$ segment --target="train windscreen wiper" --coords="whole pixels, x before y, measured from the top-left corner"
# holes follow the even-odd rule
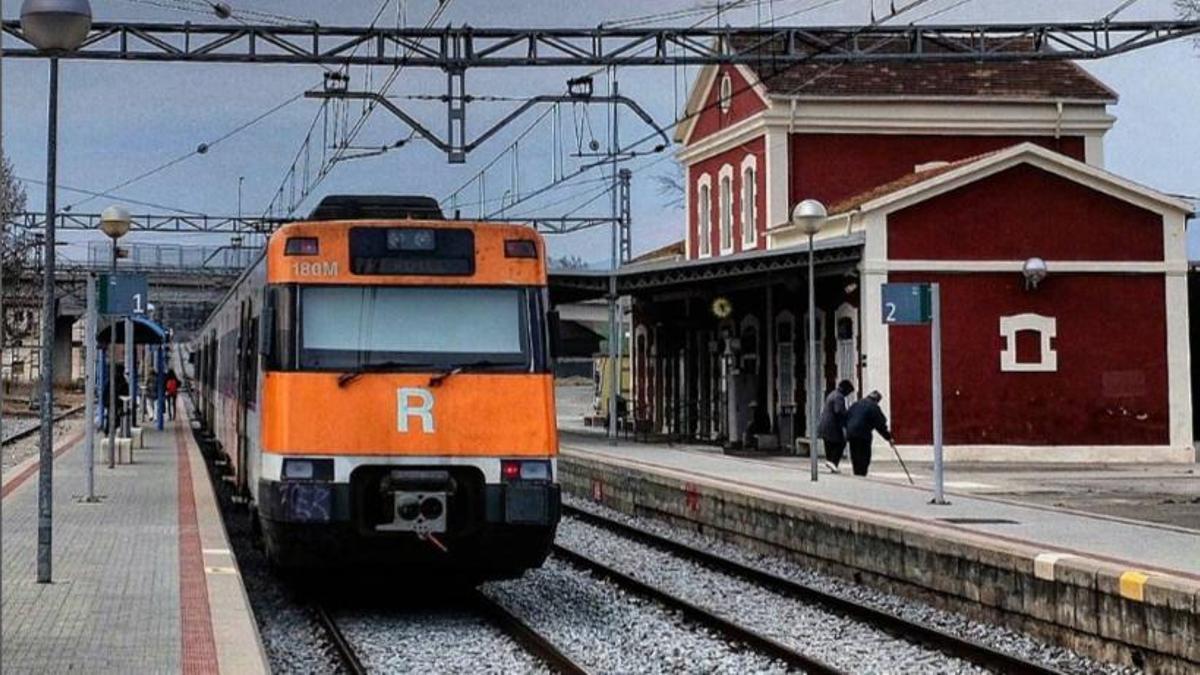
[[[485,367],[507,365],[513,365],[489,360],[477,360],[456,365],[455,367],[441,371],[432,375],[428,383],[428,386],[436,387],[452,376],[464,371],[464,369]]]
[[[373,372],[379,372],[401,367],[406,366],[410,366],[413,364],[397,361],[382,361],[363,365],[339,375],[337,382],[339,387],[345,387],[363,374]]]

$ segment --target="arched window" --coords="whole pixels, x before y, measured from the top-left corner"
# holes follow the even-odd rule
[[[727,113],[731,110],[732,92],[732,83],[729,74],[724,74],[720,80],[719,89],[719,102],[721,113]]]
[[[727,165],[721,169],[719,184],[719,206],[720,248],[722,253],[733,252],[733,239],[732,224],[733,218],[733,189],[732,185],[733,171],[731,166]]]
[[[711,255],[711,195],[709,178],[707,174],[702,176],[698,184],[697,212],[698,234],[698,255],[702,257]]]
[[[741,218],[742,238],[743,250],[755,247],[757,243],[756,202],[756,171],[754,165],[744,165],[742,176],[742,191],[741,195],[742,201]]]
[[[732,180],[729,176],[721,178],[721,219],[720,223],[721,231],[721,248],[723,252],[732,249]]]

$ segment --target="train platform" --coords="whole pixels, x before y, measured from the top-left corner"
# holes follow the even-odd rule
[[[648,444],[621,440],[614,446],[596,433],[562,432],[559,475],[567,492],[624,511],[690,525],[763,552],[799,558],[831,573],[863,579],[992,621],[1000,621],[1110,661],[1153,664],[1164,672],[1189,672],[1200,665],[1200,531],[965,492],[982,487],[971,481],[947,482],[948,505],[933,505],[927,475],[918,471],[917,485],[908,485],[898,464],[882,462],[872,466],[876,478],[830,473],[822,466],[817,483],[811,482],[808,458],[729,456],[709,446]]]
[[[83,434],[57,440],[54,480],[53,583],[36,583],[37,459],[32,457],[2,476],[2,525],[3,547],[2,616],[3,664],[5,672],[107,672],[262,673],[269,672],[256,625],[222,522],[203,460],[182,414],[162,431],[145,430],[145,447],[134,451],[134,462],[109,469],[97,452],[95,479],[97,502],[85,502]]]

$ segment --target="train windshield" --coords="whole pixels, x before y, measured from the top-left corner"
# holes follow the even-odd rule
[[[407,369],[425,367],[470,367],[526,370],[534,366],[538,340],[538,303],[530,289],[477,287],[311,286],[300,288],[300,369]]]

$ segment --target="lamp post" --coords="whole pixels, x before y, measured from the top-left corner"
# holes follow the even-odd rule
[[[826,207],[820,202],[812,199],[806,199],[795,206],[792,212],[792,223],[807,235],[809,247],[808,270],[808,386],[810,394],[809,410],[806,416],[809,429],[811,480],[815,482],[818,478],[817,439],[817,423],[821,402],[819,379],[820,374],[816,372],[818,361],[816,326],[814,242],[814,236],[822,229],[827,217]]]
[[[44,283],[41,332],[41,393],[39,459],[37,582],[44,583],[51,582],[52,523],[53,403],[53,360],[55,329],[55,251],[58,55],[72,51],[80,46],[91,28],[91,9],[87,0],[24,0],[21,11],[22,34],[27,41],[50,58],[47,151],[45,250],[43,268]]]
[[[110,469],[115,467],[116,455],[115,443],[116,429],[115,415],[116,407],[116,363],[115,359],[116,337],[116,320],[110,317],[110,335],[108,351],[108,396],[107,417],[108,463]],[[129,231],[131,216],[125,208],[118,206],[111,206],[103,211],[101,215],[100,228],[104,234],[112,239],[109,282],[110,288],[117,271],[117,241]]]

